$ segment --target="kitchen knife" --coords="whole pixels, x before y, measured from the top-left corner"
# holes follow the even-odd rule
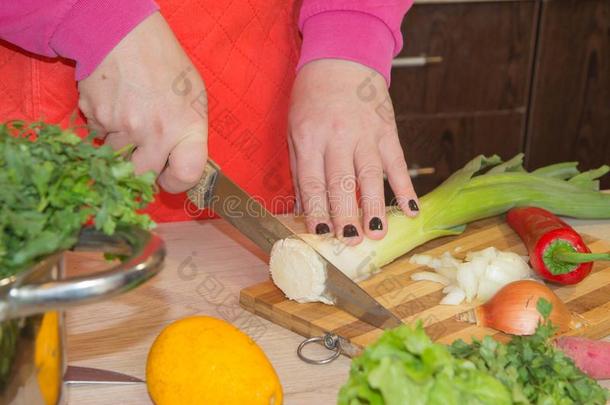
[[[128,384],[143,383],[146,381],[132,376],[117,372],[101,369],[77,366],[68,366],[64,375],[64,382],[67,384]]]
[[[208,160],[202,177],[197,185],[187,192],[189,199],[200,209],[209,208],[235,227],[268,254],[276,240],[288,238],[302,239],[236,184],[227,177],[214,162]],[[381,329],[398,326],[402,323],[400,319],[378,302],[336,267],[314,247],[310,245],[320,256],[326,264],[327,279],[326,293],[333,297],[336,306],[361,320]]]

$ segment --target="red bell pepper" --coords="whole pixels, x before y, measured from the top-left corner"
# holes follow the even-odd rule
[[[586,245],[582,238],[572,227],[550,212],[536,207],[512,208],[507,214],[507,222],[518,234],[528,249],[531,267],[545,280],[561,284],[575,284],[581,281],[591,272],[594,260],[610,260],[610,253],[593,254]]]

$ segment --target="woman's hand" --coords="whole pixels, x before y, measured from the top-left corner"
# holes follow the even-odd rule
[[[376,72],[358,63],[343,60],[325,59],[311,62],[301,68],[294,83],[289,120],[289,141],[293,177],[300,207],[305,214],[309,232],[318,233],[333,232],[347,243],[352,245],[360,242],[364,233],[371,239],[380,239],[385,235],[387,228],[382,174],[386,174],[401,209],[408,215],[416,215],[418,210],[417,199],[409,176],[405,159],[398,139],[393,110],[384,78]],[[363,208],[360,222],[359,207]],[[358,202],[357,190],[361,194]]]
[[[152,170],[159,174],[158,182],[166,191],[176,193],[192,187],[201,176],[207,156],[207,100],[204,83],[160,13],[155,13],[146,19],[125,37],[105,58],[89,77],[79,82],[78,86],[80,94],[79,106],[87,119],[89,127],[115,149],[131,144],[136,146],[132,159],[137,172]]]

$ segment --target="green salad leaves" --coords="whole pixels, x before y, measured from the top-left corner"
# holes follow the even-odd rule
[[[607,391],[577,368],[571,360],[553,346],[550,339],[555,330],[548,320],[551,304],[541,299],[537,306],[545,320],[532,336],[515,337],[507,344],[500,343],[490,337],[468,344],[460,340],[449,346],[433,343],[424,330],[420,322],[415,328],[404,325],[385,331],[378,341],[366,348],[362,354],[353,360],[348,381],[340,390],[338,404],[343,405],[391,405],[418,404],[437,405],[518,404],[557,405],[580,404],[605,404],[609,396]]]
[[[150,172],[136,177],[131,163],[124,158],[121,152],[115,152],[108,146],[95,147],[90,140],[82,141],[73,131],[40,122],[28,124],[18,121],[0,124],[0,239],[0,278],[11,275],[28,266],[43,256],[58,250],[69,248],[75,244],[80,228],[92,218],[95,227],[110,235],[118,226],[131,225],[150,228],[153,224],[149,217],[136,212],[153,200],[155,174]]]
[[[385,332],[376,343],[366,348],[362,355],[353,360],[348,381],[340,390],[338,404],[343,405],[402,405],[406,404],[419,405],[437,405],[494,404],[498,405],[511,404],[511,396],[508,389],[497,379],[485,372],[477,369],[473,362],[453,357],[447,346],[433,343],[426,333],[420,323],[414,328],[404,325]]]

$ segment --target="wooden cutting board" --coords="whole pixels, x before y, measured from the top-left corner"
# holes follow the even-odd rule
[[[438,256],[447,250],[460,259],[469,251],[482,249],[490,246],[524,255],[528,253],[517,236],[499,217],[471,223],[461,236],[437,239],[422,246],[384,267],[383,271],[360,284],[365,290],[407,323],[417,320],[422,321],[428,334],[434,339],[444,343],[449,343],[459,338],[469,341],[473,337],[481,338],[487,334],[501,339],[507,337],[493,330],[457,320],[456,316],[475,307],[477,303],[463,304],[456,306],[440,305],[443,285],[427,281],[411,281],[410,276],[413,272],[426,270],[425,266],[410,264],[408,260],[412,253],[422,253]],[[333,306],[317,303],[300,304],[286,299],[281,291],[270,280],[241,290],[240,303],[247,310],[306,337],[320,336],[329,331],[345,339],[348,355],[355,355],[365,346],[376,340],[383,331],[361,321]],[[566,334],[599,338],[610,335],[610,262],[597,262],[591,275],[575,286],[550,286],[567,305],[582,326]],[[584,237],[592,252],[610,251],[610,242],[590,237]],[[297,218],[287,217],[286,222],[295,230],[304,230],[304,224]]]

